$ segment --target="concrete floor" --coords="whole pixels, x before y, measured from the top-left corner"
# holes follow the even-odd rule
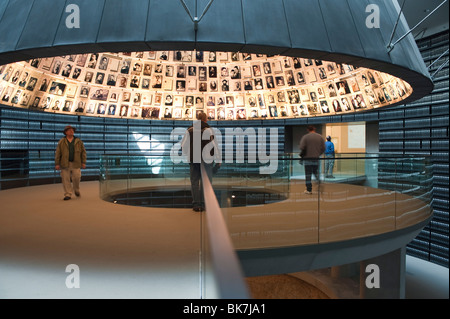
[[[449,299],[449,269],[423,260],[415,257],[407,256],[406,261],[406,284],[405,299]]]
[[[1,209],[0,218],[0,298],[200,298],[199,260],[200,242],[200,215],[191,210],[153,209],[115,205],[99,199],[98,182],[83,182],[81,188],[81,197],[63,202],[62,184],[31,187],[1,191],[0,196]],[[67,289],[66,280],[71,273],[66,271],[66,266],[76,264],[80,271],[80,289]]]
[[[201,219],[199,214],[189,209],[162,209],[124,206],[108,203],[99,199],[98,182],[82,182],[82,197],[63,202],[62,186],[58,184],[6,190],[0,192],[0,299],[23,298],[27,299],[54,298],[60,299],[95,298],[196,299],[200,298],[202,282],[200,256],[200,239]],[[406,298],[448,298],[448,269],[408,256],[407,263]],[[70,289],[66,286],[77,282],[71,280],[77,273],[66,267],[70,265],[78,265],[80,288]]]

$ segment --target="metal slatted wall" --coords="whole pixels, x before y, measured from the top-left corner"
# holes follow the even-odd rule
[[[59,173],[54,170],[54,153],[58,140],[63,136],[62,131],[66,125],[71,125],[77,128],[76,136],[82,138],[88,154],[87,170],[83,170],[83,180],[96,180],[99,176],[100,159],[102,154],[124,155],[162,154],[169,157],[171,148],[177,141],[171,140],[171,133],[176,128],[187,128],[192,122],[166,120],[156,121],[65,115],[40,112],[5,106],[0,106],[0,190],[12,188],[60,182]],[[211,126],[220,130],[225,141],[226,128],[234,130],[240,127],[244,133],[251,127],[256,133],[260,127],[265,128],[268,136],[270,128],[276,128],[278,133],[278,153],[284,153],[285,135],[284,121],[253,121],[217,122],[211,121]],[[238,145],[235,139],[233,154],[243,147],[247,153],[248,147],[248,137],[243,145]],[[225,143],[221,146],[223,153],[228,146]]]
[[[434,217],[431,222],[407,247],[407,254],[447,267],[449,263],[449,68],[448,63],[434,75],[435,89],[431,94],[413,103],[396,107],[379,112],[379,144],[380,153],[431,155],[433,166],[433,201]],[[431,65],[439,57],[449,49],[449,36],[446,32],[427,38],[418,40],[417,43],[427,66]],[[429,69],[432,76],[448,58],[448,52]]]

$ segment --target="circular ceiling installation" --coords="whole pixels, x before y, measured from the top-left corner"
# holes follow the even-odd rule
[[[415,101],[430,93],[434,87],[432,81],[397,1],[374,0],[369,3],[358,0],[339,1],[323,0],[218,1],[198,0],[162,1],[139,0],[131,1],[113,0],[56,2],[48,0],[6,1],[0,5],[0,103],[45,112],[124,118],[187,120],[195,118],[196,112],[206,112],[211,120],[285,119],[336,115],[366,111]]]
[[[363,111],[399,103],[409,97],[413,91],[411,86],[400,78],[381,72],[351,65],[314,59],[233,52],[193,51],[148,51],[127,53],[100,53],[73,55],[49,58],[39,58],[0,66],[0,100],[2,104],[48,112],[95,116],[150,119],[192,120],[197,112],[205,112],[210,120],[235,120],[293,118],[329,115]]]

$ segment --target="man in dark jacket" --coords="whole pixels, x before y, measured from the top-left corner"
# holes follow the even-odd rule
[[[313,173],[318,181],[319,180],[319,176],[318,172],[319,168],[319,157],[324,153],[325,149],[325,142],[323,138],[320,134],[316,133],[316,130],[314,126],[308,126],[308,132],[310,132],[303,137],[300,142],[300,150],[303,155],[305,170],[305,179],[306,187],[305,194],[312,195],[312,185],[311,181],[312,175]]]
[[[201,164],[203,164],[210,181],[212,180],[214,161],[218,159],[219,150],[212,129],[207,123],[207,114],[202,112],[197,117],[200,122],[196,122],[190,127],[189,127],[181,143],[183,154],[188,158],[190,165],[190,172],[191,190],[193,201],[193,210],[199,212],[204,210],[203,192],[201,170]],[[215,165],[220,165],[219,163]]]

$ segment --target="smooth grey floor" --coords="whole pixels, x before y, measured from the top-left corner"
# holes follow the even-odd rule
[[[189,299],[198,299],[201,295],[200,289],[202,285],[200,273],[203,266],[200,262],[201,247],[200,242],[201,217],[190,209],[161,209],[116,205],[99,200],[98,182],[82,182],[82,196],[66,202],[62,200],[63,194],[61,184],[30,187],[0,191],[0,299],[45,299],[49,298],[64,299],[89,298],[104,299],[108,298]],[[406,298],[413,299],[448,298],[448,269],[413,257],[407,257]],[[67,289],[66,281],[71,274],[65,267],[74,263],[80,267],[80,288]]]
[[[449,299],[449,269],[412,256],[406,256],[406,268],[405,299]]]

